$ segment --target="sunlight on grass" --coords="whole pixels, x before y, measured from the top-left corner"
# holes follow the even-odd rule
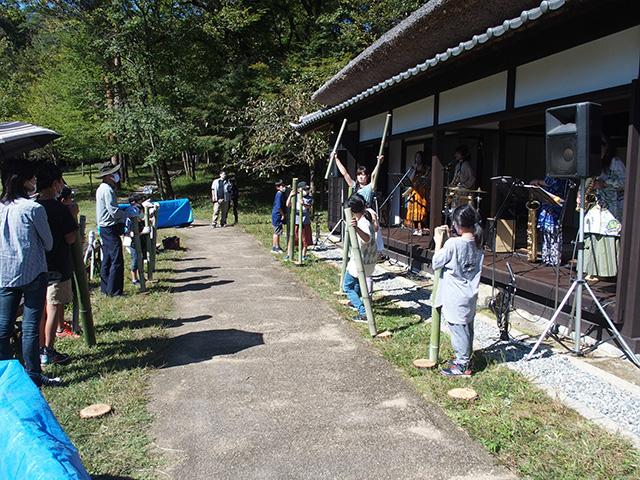
[[[474,376],[468,379],[448,378],[438,372],[454,354],[446,334],[441,333],[440,365],[429,371],[419,370],[411,363],[418,358],[429,358],[431,326],[429,319],[423,320],[383,297],[374,299],[374,312],[378,331],[388,330],[394,333],[391,340],[382,340],[369,337],[367,325],[350,324],[366,338],[393,364],[402,369],[426,398],[440,406],[454,422],[463,428],[500,463],[524,478],[537,480],[560,479],[590,480],[595,479],[640,479],[640,455],[621,437],[613,435],[579,415],[534,386],[518,373],[476,354],[474,358]],[[282,264],[299,275],[301,280],[328,301],[347,320],[353,312],[340,304],[337,297],[331,293],[338,288],[339,270],[333,264],[314,258],[312,251],[302,269],[287,261]],[[267,247],[271,247],[271,228],[269,219],[256,214],[251,224],[244,228]],[[451,400],[446,391],[462,385],[474,388],[480,395],[475,402],[462,402]]]

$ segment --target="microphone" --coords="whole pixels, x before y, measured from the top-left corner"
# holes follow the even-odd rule
[[[441,171],[444,171],[450,169],[456,162],[456,160],[452,160],[452,161],[447,164],[447,165],[442,168],[441,167]]]

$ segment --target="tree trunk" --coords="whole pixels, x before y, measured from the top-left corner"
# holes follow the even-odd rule
[[[187,152],[182,150],[181,154],[183,165],[184,170],[186,175],[190,177],[191,177],[190,167],[189,156]]]
[[[164,192],[167,199],[173,199],[175,198],[171,183],[171,179],[169,174],[167,164],[163,158],[158,164],[160,177],[163,187]]]
[[[164,190],[163,187],[159,173],[159,170],[156,165],[153,165],[152,168],[157,186],[159,190],[161,200],[165,200]]]

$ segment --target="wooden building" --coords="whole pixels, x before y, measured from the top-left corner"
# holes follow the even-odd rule
[[[557,289],[555,270],[523,259],[527,244],[527,201],[506,198],[503,176],[528,182],[545,176],[545,111],[551,107],[584,102],[601,104],[603,131],[612,137],[627,168],[619,273],[616,280],[591,285],[634,352],[640,352],[640,221],[639,164],[640,148],[640,89],[638,81],[640,66],[640,3],[636,0],[431,0],[361,53],[314,94],[314,100],[324,107],[305,116],[293,127],[301,133],[319,129],[338,130],[345,117],[349,123],[338,152],[352,174],[358,165],[374,166],[387,114],[392,115],[377,192],[380,205],[389,197],[382,210],[386,249],[391,258],[401,258],[422,269],[429,269],[431,236],[415,237],[403,224],[403,186],[390,195],[420,149],[431,159],[429,231],[442,224],[447,180],[445,167],[453,160],[456,146],[468,145],[477,177],[481,212],[485,219],[500,213],[502,229],[497,242],[504,246],[486,254],[484,280],[502,285],[507,279],[504,262],[509,260],[518,276],[518,295],[531,309],[550,317],[554,309],[554,295],[562,297],[571,282],[569,266],[559,269]],[[569,262],[579,221],[572,192],[564,220],[565,262]],[[345,193],[343,180],[335,175],[330,181],[330,227],[338,222]],[[601,316],[589,298],[584,302],[586,327],[600,333]]]

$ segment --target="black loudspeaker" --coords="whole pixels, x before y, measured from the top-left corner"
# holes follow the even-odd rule
[[[601,159],[601,135],[602,129],[601,108],[599,104],[585,102],[546,109],[546,172],[550,177],[559,178],[586,178],[596,176],[600,173]]]

